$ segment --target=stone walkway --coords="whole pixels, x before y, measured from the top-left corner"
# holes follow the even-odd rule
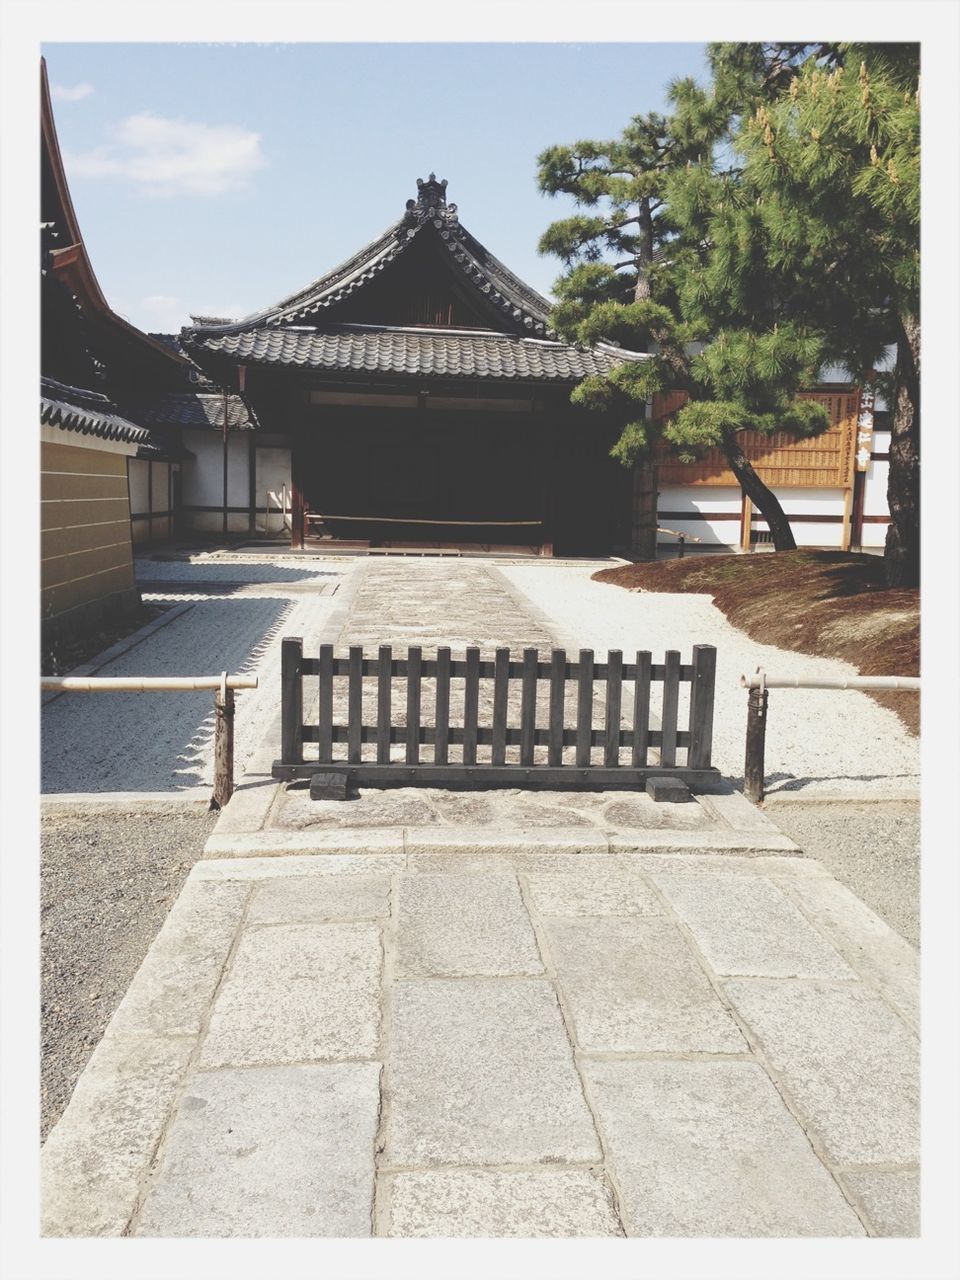
[[[320,805],[270,783],[268,741],[197,865],[43,1150],[45,1235],[224,1236],[846,1236],[918,1234],[917,954],[914,950],[736,794],[647,808],[642,797],[454,797],[431,791],[372,794],[353,804]],[[353,583],[351,611],[321,638],[351,642],[543,645],[565,640],[483,564],[369,563]],[[481,817],[455,808],[466,799],[489,802]]]

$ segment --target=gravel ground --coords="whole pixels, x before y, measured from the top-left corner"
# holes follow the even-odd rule
[[[747,694],[739,685],[739,676],[761,666],[782,675],[856,676],[855,668],[838,660],[818,658],[757,643],[731,625],[705,594],[636,593],[589,579],[594,567],[510,566],[501,571],[536,605],[585,646],[600,651],[650,649],[656,656],[671,648],[689,656],[692,644],[707,642],[717,646],[717,679],[713,763],[738,786],[742,784]],[[919,744],[894,714],[858,691],[802,690],[772,690],[765,747],[767,790],[802,790],[807,794],[883,792],[892,786],[902,791],[919,785]]]
[[[189,609],[96,673],[100,675],[172,675],[248,673],[259,675],[259,689],[238,693],[235,723],[235,766],[238,777],[279,709],[280,641],[282,634],[314,636],[337,603],[337,595],[312,595],[301,590],[284,592],[283,580],[299,586],[306,579],[326,588],[332,579],[329,570],[231,564],[225,568],[250,580],[249,595],[242,586],[228,598],[221,595],[196,600]],[[47,794],[61,792],[178,791],[212,785],[213,695],[207,691],[166,694],[66,694],[48,703],[42,711],[42,791]],[[164,571],[170,580],[195,582],[199,591],[205,582],[221,582],[222,565],[141,561],[144,574]],[[268,596],[255,584],[281,579]]]
[[[67,1104],[78,1077],[156,935],[212,829],[216,815],[201,812],[171,815],[98,814],[44,818],[41,831],[42,1063],[41,1129],[44,1138]]]
[[[765,810],[775,823],[809,855],[820,860],[828,870],[901,935],[916,946],[920,945],[920,820],[918,803],[887,802],[818,804],[811,802],[777,805],[774,801]]]

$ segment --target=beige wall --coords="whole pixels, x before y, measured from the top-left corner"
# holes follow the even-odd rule
[[[126,452],[56,443],[41,442],[41,616],[44,621],[83,604],[134,589]]]

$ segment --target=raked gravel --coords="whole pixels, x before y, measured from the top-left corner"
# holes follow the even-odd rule
[[[501,572],[539,608],[582,645],[598,652],[621,648],[626,658],[640,649],[652,650],[656,662],[666,649],[679,649],[687,662],[694,643],[713,643],[717,649],[717,679],[712,762],[738,786],[742,786],[747,694],[739,685],[739,676],[762,667],[777,674],[849,677],[858,673],[850,664],[762,645],[731,625],[707,594],[640,593],[590,579],[595,566],[573,568],[550,566],[501,566]],[[859,691],[803,690],[771,690],[766,740],[766,777],[768,791],[784,790],[834,794],[902,792],[919,786],[919,743],[894,714]]]
[[[45,705],[42,714],[42,791],[46,794],[62,792],[175,792],[212,784],[213,696],[210,691],[155,693],[68,693]],[[281,636],[301,635],[312,644],[336,605],[338,596],[286,590],[282,579],[267,596],[254,585],[275,580],[272,566],[229,565],[228,570],[250,579],[249,591],[242,586],[229,596],[215,595],[197,600],[179,616],[97,671],[97,676],[184,676],[251,673],[259,677],[259,688],[237,694],[235,726],[235,773],[238,778],[275,717],[279,706]],[[204,582],[220,583],[223,566],[149,561],[141,565],[144,574],[175,569],[167,577],[190,582],[202,593]],[[277,567],[276,575],[298,575],[289,582],[313,581],[324,587],[347,576]]]

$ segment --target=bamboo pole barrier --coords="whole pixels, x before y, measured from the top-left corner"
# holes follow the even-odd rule
[[[74,692],[101,692],[118,691],[135,692],[215,690],[221,688],[222,676],[204,677],[41,677],[41,691]],[[226,676],[226,686],[229,690],[258,688],[258,676]]]
[[[222,809],[231,798],[234,788],[234,740],[235,690],[258,688],[257,676],[231,676],[225,671],[218,676],[202,677],[41,677],[41,689],[62,692],[156,692],[215,690],[214,781],[212,807]]]
[[[749,689],[744,771],[744,796],[754,803],[759,803],[764,799],[765,745],[769,688],[827,689],[834,690],[889,690],[920,691],[920,677],[791,677],[770,675],[761,667],[753,676],[740,675],[740,687]]]
[[[740,675],[740,686],[747,689],[768,688],[848,689],[855,690],[907,690],[920,691],[920,677],[902,677],[886,676],[841,678],[837,677],[798,677],[774,676],[761,670],[752,676]]]

